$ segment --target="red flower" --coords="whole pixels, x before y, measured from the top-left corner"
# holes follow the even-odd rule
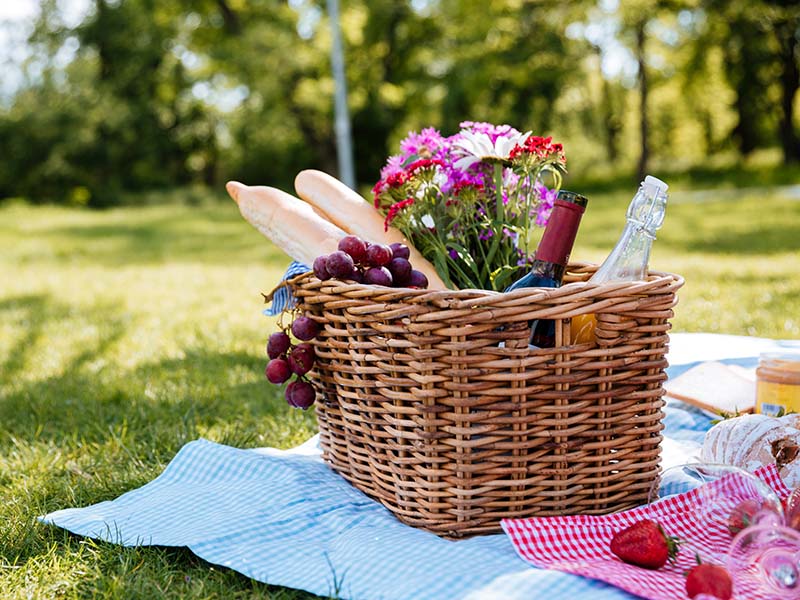
[[[394,204],[390,207],[385,219],[384,223],[385,231],[388,231],[389,227],[391,223],[396,217],[400,211],[407,207],[412,205],[414,202],[414,198],[408,198],[408,199],[398,202]]]
[[[406,183],[408,179],[408,174],[404,171],[398,171],[391,174],[387,177],[385,182],[388,187],[395,188],[399,187]]]
[[[420,159],[415,161],[406,167],[407,172],[411,174],[418,170],[428,168],[435,166],[444,166],[444,162],[439,159]]]
[[[471,188],[477,190],[475,191],[480,191],[484,189],[483,183],[471,182],[467,181],[463,181],[455,184],[452,188],[454,195],[458,196],[465,189]]]
[[[380,208],[381,204],[381,200],[380,196],[388,189],[393,188],[398,188],[405,184],[408,180],[408,174],[404,171],[397,171],[389,175],[384,179],[379,180],[372,188],[373,197],[373,201],[375,208]]]
[[[384,189],[385,183],[383,180],[380,180],[373,186],[372,190],[374,202],[374,205],[376,209],[380,207],[381,202],[380,201],[380,196]]]
[[[509,154],[509,159],[513,159],[523,154],[530,154],[542,159],[548,158],[553,155],[558,159],[564,161],[563,148],[562,144],[558,143],[552,143],[552,137],[544,138],[540,136],[529,136],[522,145],[517,144]]]

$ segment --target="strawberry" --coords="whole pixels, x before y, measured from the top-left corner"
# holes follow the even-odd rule
[[[712,596],[720,600],[728,600],[732,597],[733,587],[731,576],[724,567],[707,563],[698,563],[698,565],[694,566],[689,572],[685,584],[685,588],[689,598],[694,598],[700,594],[704,594]]]
[[[728,518],[727,525],[728,530],[733,537],[741,531],[754,523],[755,516],[762,508],[762,502],[754,498],[750,498],[742,501],[732,510]]]
[[[677,554],[679,541],[674,537],[666,535],[660,524],[651,520],[643,519],[616,533],[612,539],[610,546],[611,551],[624,562],[649,569],[657,569],[665,565],[668,560],[673,560]]]

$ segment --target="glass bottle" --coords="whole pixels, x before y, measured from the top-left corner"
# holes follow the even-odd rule
[[[656,238],[656,232],[662,225],[666,209],[668,184],[648,174],[641,184],[627,210],[626,216],[627,222],[620,237],[612,251],[588,282],[597,284],[615,281],[640,281],[646,279],[652,243]],[[583,343],[592,339],[596,320],[592,314],[575,317],[571,322],[572,343]]]
[[[521,288],[534,287],[555,288],[560,287],[581,219],[588,202],[587,197],[562,189],[558,194],[549,220],[536,251],[530,272],[515,282],[504,291],[508,292]],[[554,347],[555,343],[555,323],[551,320],[538,320],[532,323],[531,344],[540,348]]]

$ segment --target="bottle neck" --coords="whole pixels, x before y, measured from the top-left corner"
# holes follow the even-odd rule
[[[532,264],[530,272],[540,278],[552,279],[554,281],[560,283],[563,279],[566,268],[565,264],[559,264],[552,262],[535,258]]]
[[[591,279],[592,283],[602,283],[610,281],[640,281],[646,279],[650,253],[655,236],[639,223],[629,220],[626,225],[615,247]]]
[[[556,200],[549,220],[535,254],[534,262],[549,263],[562,267],[562,272],[568,261],[585,207],[575,203],[561,200]]]

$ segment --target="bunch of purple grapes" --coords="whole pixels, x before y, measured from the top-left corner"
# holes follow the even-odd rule
[[[295,379],[286,386],[285,397],[290,406],[303,409],[309,408],[315,402],[315,392],[313,387],[304,377],[313,366],[316,358],[314,346],[308,342],[316,337],[319,333],[319,325],[312,319],[306,316],[300,316],[293,321],[290,328],[291,332],[301,343],[294,344],[286,331],[275,332],[269,336],[267,346],[267,353],[270,359],[266,367],[265,374],[267,378],[271,383],[279,385],[285,383],[294,375]]]
[[[366,242],[353,235],[347,235],[339,241],[338,250],[330,254],[317,257],[313,264],[313,270],[316,277],[322,281],[334,278],[362,283],[392,287],[408,287],[425,289],[428,285],[427,277],[420,271],[413,269],[409,260],[410,252],[408,246],[399,242],[389,245]]]

